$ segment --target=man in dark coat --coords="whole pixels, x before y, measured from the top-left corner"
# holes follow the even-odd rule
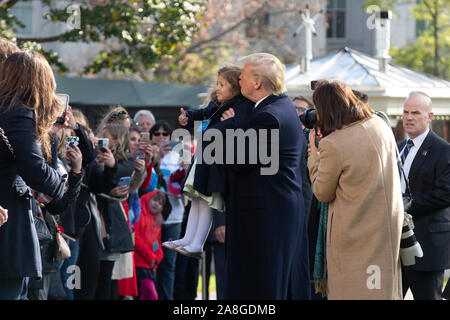
[[[404,104],[403,119],[403,126],[409,137],[408,141],[403,141],[398,144],[405,174],[408,178],[412,199],[411,209],[407,212],[413,216],[415,228],[415,235],[423,250],[423,258],[416,258],[416,265],[402,268],[403,284],[403,294],[410,288],[415,300],[440,300],[444,278],[444,270],[450,268],[450,144],[441,138],[428,128],[433,116],[431,99],[425,94],[421,92],[412,92]],[[405,177],[401,176],[402,192],[406,191]]]
[[[227,163],[227,180],[226,205],[227,209],[226,230],[227,269],[225,291],[225,299],[310,299],[308,249],[305,210],[301,187],[302,183],[300,163],[302,155],[302,128],[293,104],[285,94],[284,67],[277,58],[269,54],[253,54],[244,59],[245,64],[240,79],[241,93],[256,104],[244,129],[250,136],[256,132],[256,140],[251,143],[247,140],[245,146],[245,165],[235,161],[240,158],[238,143],[234,139],[227,136],[227,148],[232,144],[236,150],[234,164]],[[259,153],[270,152],[269,164]],[[259,156],[256,162],[250,161],[255,152]],[[224,114],[225,118],[233,114],[231,109]]]

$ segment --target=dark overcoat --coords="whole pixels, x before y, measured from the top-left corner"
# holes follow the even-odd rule
[[[0,107],[0,126],[4,131],[15,153],[14,159],[4,142],[0,140],[0,205],[8,210],[8,221],[0,229],[0,277],[42,277],[42,268],[39,245],[32,215],[30,198],[31,194],[29,187],[48,195],[57,201],[63,197],[65,184],[63,177],[55,170],[45,163],[35,135],[35,127],[34,112],[22,106],[18,105],[5,112],[3,107]]]
[[[273,151],[279,154],[279,168],[274,175],[262,175],[260,169],[264,166],[260,157],[256,164],[250,164],[247,158],[245,165],[227,165],[226,222],[226,248],[227,266],[225,299],[310,299],[309,279],[308,248],[304,202],[302,194],[301,160],[304,141],[300,121],[290,99],[285,95],[277,96],[271,95],[263,100],[251,114],[245,129],[256,129],[257,143],[245,143],[247,157],[252,146],[266,144],[269,151],[272,142],[280,148]],[[279,129],[279,139],[271,140],[270,130],[266,139],[259,129]]]
[[[423,258],[416,258],[416,264],[410,268],[421,271],[442,270],[450,268],[450,144],[430,130],[417,153],[411,165],[408,178],[413,201],[409,212],[413,217],[415,227],[414,231],[415,235],[423,250]],[[398,145],[400,152],[406,143],[406,141],[402,141]]]
[[[211,120],[202,136],[209,129],[217,129],[224,135],[226,129],[234,129],[242,123],[246,122],[254,103],[241,95],[238,96],[222,104],[214,100],[211,101],[206,108],[195,110],[190,110],[186,111],[188,122],[187,128],[193,128],[194,121]],[[211,195],[211,192],[226,192],[225,181],[225,168],[222,164],[218,163],[209,164],[205,163],[203,158],[202,163],[197,163],[195,170],[194,183],[194,189],[205,195]],[[223,113],[231,107],[235,112],[235,116],[227,121],[220,120]],[[206,141],[202,139],[201,148],[197,147],[197,152],[202,152],[212,141]],[[186,179],[193,164],[194,158],[193,158],[186,177]],[[195,154],[198,158],[198,153]],[[226,160],[223,157],[223,162]],[[222,154],[225,155],[224,151]]]

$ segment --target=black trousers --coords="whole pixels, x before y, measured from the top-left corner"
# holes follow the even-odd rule
[[[97,283],[96,300],[112,300],[113,284],[112,278],[112,274],[115,262],[116,261],[100,261],[100,268],[98,281]],[[116,284],[117,286],[117,281]]]
[[[211,242],[207,242],[205,246],[206,256],[206,284],[209,289],[209,280],[211,272],[211,264],[213,258],[214,262],[216,281],[216,296],[217,300],[224,300],[224,290],[225,272],[226,274],[225,265],[225,244],[215,241]],[[209,300],[209,290],[207,290],[207,300]]]
[[[428,271],[420,271],[414,270],[409,267],[402,267],[402,281],[403,293],[404,297],[408,289],[410,288],[415,300],[442,300],[441,296],[444,280],[444,270]]]
[[[96,291],[99,273],[100,271],[100,257],[101,249],[97,239],[95,227],[92,219],[86,228],[80,240],[79,256],[78,257],[77,264],[80,268],[81,274],[81,289],[74,289],[74,300],[96,300]]]

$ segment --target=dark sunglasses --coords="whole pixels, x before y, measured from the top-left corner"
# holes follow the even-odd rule
[[[169,133],[165,132],[161,133],[160,132],[156,132],[152,134],[154,135],[152,136],[158,136],[162,135],[165,136],[169,136]]]

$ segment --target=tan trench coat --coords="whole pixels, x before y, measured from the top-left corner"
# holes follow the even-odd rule
[[[329,299],[402,299],[401,268],[399,253],[403,214],[403,205],[395,152],[396,143],[391,130],[379,117],[373,115],[373,118],[359,121],[335,131],[320,141],[319,152],[310,155],[308,162],[313,192],[319,201],[330,203],[328,215],[327,234],[327,263]]]

